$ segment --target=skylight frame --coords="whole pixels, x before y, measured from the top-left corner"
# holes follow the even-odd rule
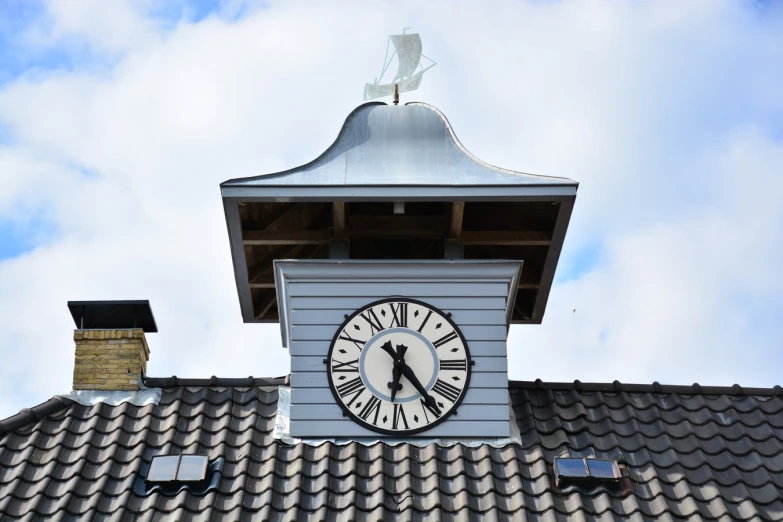
[[[555,476],[555,485],[559,487],[561,483],[566,482],[576,483],[581,482],[618,484],[623,478],[619,463],[615,460],[611,459],[599,459],[567,457],[555,457],[553,464],[553,468]],[[612,476],[599,474],[599,465],[605,465],[606,463],[610,464]],[[571,467],[574,471],[570,473],[566,472],[566,466]],[[596,464],[593,471],[591,469],[591,463]],[[585,474],[577,473],[578,470],[583,470]],[[581,466],[575,466],[576,463],[581,463]]]
[[[149,484],[172,485],[182,485],[203,483],[207,477],[209,465],[208,456],[181,454],[179,455],[157,455],[152,457],[145,481]],[[183,461],[185,461],[185,468],[183,468]],[[173,473],[170,471],[173,464]],[[168,469],[163,467],[167,465]]]

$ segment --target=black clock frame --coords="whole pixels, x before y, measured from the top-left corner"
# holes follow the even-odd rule
[[[451,318],[451,314],[443,311],[435,306],[420,300],[401,297],[391,297],[368,303],[359,308],[351,314],[347,316],[334,335],[325,360],[328,383],[336,403],[341,407],[343,414],[361,426],[374,432],[386,435],[408,436],[418,434],[429,430],[440,424],[457,413],[457,409],[462,402],[469,389],[473,363],[468,344],[462,332],[458,326]],[[356,415],[343,405],[336,390],[329,367],[336,341],[349,322],[359,314],[369,308],[390,302],[404,302],[416,304],[430,309],[437,312],[452,326],[462,342],[465,349],[467,362],[465,385],[462,392],[448,413],[446,413],[435,421],[423,427],[410,430],[390,430],[375,426],[365,421]]]

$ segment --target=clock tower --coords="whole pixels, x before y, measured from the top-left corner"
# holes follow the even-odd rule
[[[422,437],[434,438],[502,438],[510,435],[507,353],[508,326],[541,322],[578,187],[574,181],[495,168],[474,157],[460,144],[444,115],[426,104],[389,105],[369,102],[356,108],[348,117],[332,146],[310,163],[284,172],[230,180],[221,185],[240,304],[245,322],[280,322],[283,344],[291,353],[290,435],[303,438]]]

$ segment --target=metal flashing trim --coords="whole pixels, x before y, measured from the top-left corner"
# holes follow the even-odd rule
[[[82,405],[89,406],[101,403],[113,406],[117,406],[127,402],[139,407],[151,404],[157,405],[160,401],[162,388],[148,388],[139,390],[131,391],[91,390],[75,390],[62,397]]]
[[[744,388],[737,384],[730,386],[703,386],[698,383],[691,385],[662,385],[656,381],[651,384],[634,384],[622,383],[616,380],[611,383],[583,383],[578,380],[571,382],[543,382],[540,378],[535,381],[509,381],[509,388],[527,389],[572,390],[583,392],[619,392],[642,393],[673,393],[687,395],[718,395],[741,396],[783,396],[783,387],[777,385],[771,388]]]
[[[524,186],[512,185],[483,185],[479,184],[468,186],[421,185],[417,186],[393,185],[356,186],[352,185],[324,186],[309,185],[274,187],[260,187],[228,186],[221,188],[221,194],[225,201],[235,204],[239,202],[272,202],[297,201],[308,202],[360,201],[364,202],[404,200],[449,201],[550,201],[561,198],[575,198],[578,189],[574,186],[546,185]]]
[[[339,446],[357,443],[364,446],[372,446],[379,443],[392,446],[403,445],[422,447],[434,444],[443,447],[449,447],[459,445],[474,448],[486,445],[497,448],[513,445],[522,446],[521,435],[514,411],[509,402],[509,417],[511,432],[511,436],[502,438],[477,438],[463,439],[408,437],[404,438],[375,437],[369,438],[299,438],[290,436],[290,422],[291,388],[287,386],[278,386],[278,395],[277,408],[272,437],[285,443],[292,445],[303,444],[309,446],[320,446],[326,443],[331,443]]]

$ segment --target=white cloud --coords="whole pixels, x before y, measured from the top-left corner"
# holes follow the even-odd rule
[[[735,2],[706,2],[653,4],[584,2],[460,4],[460,10],[446,10],[434,3],[276,4],[251,10],[234,23],[216,16],[167,28],[147,16],[148,5],[133,3],[53,3],[36,45],[61,44],[64,38],[85,38],[95,50],[116,57],[110,69],[60,71],[21,78],[0,90],[0,124],[10,129],[14,140],[0,147],[0,217],[43,211],[59,234],[21,257],[0,261],[0,350],[3,354],[0,417],[70,388],[73,350],[66,300],[150,298],[161,332],[150,336],[152,375],[278,375],[288,372],[288,353],[279,348],[278,327],[241,324],[218,185],[224,179],[280,170],[308,161],[325,150],[360,97],[363,83],[378,74],[387,35],[406,25],[422,33],[426,54],[439,62],[419,91],[402,97],[430,102],[444,111],[467,148],[486,161],[516,169],[570,177],[582,182],[562,265],[570,265],[583,249],[603,245],[599,264],[554,288],[544,326],[514,328],[510,350],[512,378],[731,383],[770,385],[777,379],[767,362],[780,359],[781,327],[772,319],[783,312],[779,271],[783,217],[774,200],[781,188],[783,79],[775,60],[783,48],[781,13],[759,14]]]

